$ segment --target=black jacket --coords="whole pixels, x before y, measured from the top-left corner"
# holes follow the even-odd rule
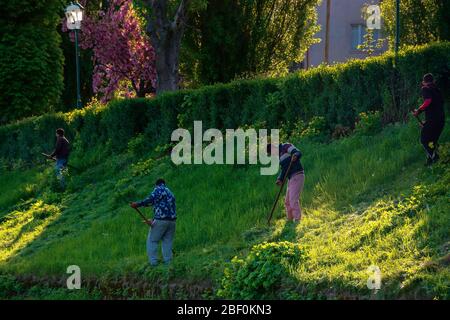
[[[426,122],[440,123],[445,121],[444,104],[444,100],[442,95],[439,89],[433,84],[429,84],[422,87],[422,95],[424,99],[431,99],[431,104],[425,108],[425,116]]]
[[[280,161],[281,171],[278,177],[278,180],[283,180],[284,177],[290,164],[292,155],[297,155],[297,160],[292,164],[287,176],[288,180],[295,174],[304,171],[303,167],[300,161],[302,155],[300,151],[296,147],[289,143],[279,144],[279,157]]]
[[[55,156],[57,160],[58,159],[68,159],[70,152],[70,144],[68,140],[63,136],[64,137],[57,137],[57,140],[55,149],[51,155],[52,157]]]

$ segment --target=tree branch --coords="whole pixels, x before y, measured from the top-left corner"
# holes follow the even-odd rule
[[[173,21],[171,24],[171,29],[175,31],[179,29],[180,27],[185,21],[186,16],[188,8],[190,4],[191,0],[181,0],[180,4],[177,10]]]

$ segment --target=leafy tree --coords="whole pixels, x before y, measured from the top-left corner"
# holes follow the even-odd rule
[[[443,0],[441,1],[437,1],[438,9],[436,18],[439,22],[437,23],[438,33],[440,36],[441,40],[450,41],[450,0]]]
[[[364,40],[363,44],[359,45],[357,48],[368,55],[368,56],[372,56],[375,52],[377,50],[382,48],[385,39],[381,39],[375,40],[374,34],[374,30],[370,29],[366,29],[368,30],[364,36]]]
[[[178,89],[180,80],[179,73],[179,63],[181,42],[186,28],[186,23],[189,15],[194,13],[206,6],[207,0],[141,0],[147,6],[147,31],[149,34],[156,52],[157,92],[169,91]]]
[[[440,40],[450,40],[450,1],[446,0],[400,0],[400,41],[401,45],[418,45]],[[388,37],[390,46],[394,46],[396,27],[396,0],[386,0],[381,2],[381,10],[384,23],[384,31]]]
[[[94,92],[100,94],[103,101],[109,101],[117,90],[127,97],[135,96],[143,97],[147,94],[154,92],[156,76],[154,51],[149,39],[142,27],[142,23],[137,12],[134,7],[132,0],[112,0],[104,7],[95,14],[93,12],[85,17],[82,24],[80,43],[82,49],[92,49],[94,66],[92,79]]]
[[[374,29],[372,29],[366,28],[366,32],[364,36],[364,42],[356,48],[358,49],[365,53],[369,56],[372,56],[376,51],[377,50],[382,49],[386,39],[382,38],[375,39],[375,33]],[[369,15],[367,11],[368,6],[366,5],[362,7],[362,16],[366,21],[369,17]]]
[[[188,23],[187,35],[184,43],[183,62],[183,70],[188,77],[202,84],[218,82],[227,82],[237,77],[254,74],[266,73],[270,75],[286,73],[290,64],[294,62],[301,62],[306,51],[311,44],[315,42],[313,36],[318,30],[316,23],[317,16],[315,8],[319,1],[315,0],[209,0],[206,9],[191,17]]]
[[[0,15],[0,123],[4,123],[32,115],[41,114],[48,111],[55,110],[60,102],[60,98],[63,87],[63,57],[60,45],[61,40],[56,27],[60,20],[59,16],[63,14],[63,6],[61,0],[11,0],[2,2]]]

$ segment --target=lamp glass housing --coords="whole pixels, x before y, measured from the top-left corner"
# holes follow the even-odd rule
[[[81,23],[83,19],[83,10],[82,6],[77,3],[75,4],[71,4],[67,7],[65,12],[67,23],[67,28],[70,30],[78,29],[78,31],[81,27]]]

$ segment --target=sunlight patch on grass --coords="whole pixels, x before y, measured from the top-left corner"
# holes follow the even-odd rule
[[[428,261],[434,261],[448,253],[442,247],[448,240],[449,221],[448,206],[450,176],[437,166],[433,170],[422,168],[423,151],[417,142],[418,132],[412,123],[404,126],[390,127],[375,137],[351,137],[326,144],[305,141],[293,142],[303,151],[306,180],[302,198],[303,216],[301,224],[285,223],[284,191],[273,215],[271,226],[267,226],[267,218],[278,190],[273,176],[260,176],[257,166],[173,166],[169,157],[156,160],[147,155],[138,159],[127,153],[90,161],[83,157],[83,167],[90,167],[70,178],[66,192],[56,194],[49,185],[54,176],[51,172],[41,178],[30,174],[20,184],[21,190],[32,195],[25,203],[23,194],[16,195],[8,180],[3,189],[11,195],[0,196],[0,207],[11,213],[0,224],[0,268],[16,274],[59,275],[64,274],[69,264],[78,264],[85,275],[93,276],[134,274],[147,280],[158,279],[168,272],[149,268],[145,248],[148,229],[127,203],[145,198],[152,191],[156,178],[164,177],[177,199],[177,230],[174,243],[175,255],[169,278],[213,282],[216,288],[221,280],[224,268],[235,255],[247,255],[253,246],[264,241],[288,241],[304,247],[308,260],[290,270],[295,285],[281,287],[290,293],[286,296],[293,299],[347,297],[371,298],[371,293],[366,287],[368,265],[375,264],[383,271],[383,297],[399,297],[398,290],[412,288],[418,283],[427,290],[425,297],[448,297],[448,270],[438,264],[437,272],[430,272],[421,267]],[[33,211],[52,209],[54,213],[43,219],[35,218]],[[441,145],[441,163],[450,159],[444,151],[450,151],[450,145]],[[44,200],[33,209],[28,207],[37,197]],[[141,208],[146,216],[152,216],[152,208]],[[91,153],[98,153],[102,150],[97,147]]]
[[[439,188],[431,188],[420,184],[413,187],[411,194],[400,199],[379,199],[360,214],[340,214],[329,209],[311,209],[303,221],[297,228],[297,242],[305,248],[308,258],[291,273],[305,288],[314,287],[314,292],[328,292],[330,298],[337,291],[342,295],[346,293],[361,297],[371,295],[371,291],[366,286],[369,275],[367,268],[372,265],[378,266],[382,273],[383,284],[388,290],[380,290],[380,295],[386,297],[413,285],[416,280],[429,281],[423,284],[423,290],[432,290],[440,298],[448,297],[448,291],[441,289],[446,287],[442,283],[441,275],[430,273],[422,267],[426,262],[439,258],[439,253],[429,247],[422,245],[423,229],[427,227],[430,217],[441,215],[439,211],[444,203],[438,201],[434,210],[427,210],[426,201],[435,194],[440,192]],[[321,298],[309,292],[311,298]],[[440,188],[445,188],[443,184],[439,183]],[[436,283],[442,288],[435,288]]]
[[[3,218],[0,227],[0,261],[4,261],[15,255],[23,248],[35,240],[45,229],[49,224],[60,216],[60,210],[58,206],[45,204],[42,200],[37,200],[28,210],[22,211],[13,211]]]

